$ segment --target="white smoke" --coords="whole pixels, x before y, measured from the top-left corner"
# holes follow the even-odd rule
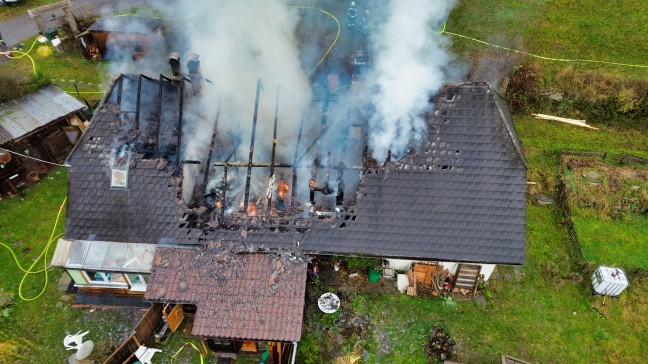
[[[402,156],[412,144],[417,144],[424,138],[426,126],[421,114],[429,105],[428,99],[444,83],[451,77],[449,64],[454,60],[449,50],[450,42],[445,36],[438,34],[448,13],[456,3],[452,0],[411,0],[409,1],[391,1],[387,10],[388,18],[382,27],[371,37],[374,44],[374,68],[369,77],[374,83],[368,102],[375,106],[375,112],[369,119],[369,141],[373,157],[380,162],[385,159],[389,150],[396,156]]]
[[[187,50],[200,54],[201,66],[204,77],[214,82],[205,84],[204,93],[199,104],[189,105],[183,136],[184,159],[201,160],[205,162],[213,128],[214,116],[220,103],[221,110],[218,128],[221,136],[231,135],[241,141],[236,157],[240,160],[247,160],[254,108],[256,81],[260,78],[264,86],[260,99],[254,161],[268,159],[271,144],[277,86],[281,88],[279,105],[280,113],[280,140],[287,142],[278,146],[278,158],[287,158],[294,150],[285,146],[295,140],[301,116],[310,99],[310,89],[307,78],[301,68],[294,33],[299,17],[297,11],[289,10],[287,2],[283,0],[252,1],[202,0],[180,0],[175,9],[179,9],[177,22],[182,25]],[[191,173],[184,175],[183,194],[185,201],[189,201],[193,187]]]

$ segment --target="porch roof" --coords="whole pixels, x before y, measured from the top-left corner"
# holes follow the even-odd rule
[[[210,248],[206,250],[183,248],[157,247],[150,278],[144,299],[155,302],[170,302],[184,304],[195,304],[197,309],[191,334],[202,337],[211,337],[277,341],[300,341],[301,335],[305,295],[306,271],[307,263],[289,255],[256,253],[252,254],[235,254],[224,248]]]

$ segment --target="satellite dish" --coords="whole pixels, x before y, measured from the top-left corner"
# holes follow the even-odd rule
[[[11,154],[6,151],[4,151],[0,150],[0,164],[5,164],[11,161],[12,157],[11,158]]]

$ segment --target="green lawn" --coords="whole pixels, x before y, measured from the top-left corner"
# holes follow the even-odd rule
[[[626,221],[616,219],[609,221],[579,216],[573,216],[573,220],[579,239],[584,258],[594,263],[627,268],[641,268],[648,269],[648,217],[638,216]]]
[[[507,46],[551,58],[584,59],[635,64],[648,66],[648,50],[643,46],[648,28],[648,2],[637,0],[621,0],[612,2],[605,0],[584,0],[576,2],[569,0],[476,0],[460,2],[450,15],[447,30],[503,46]],[[571,64],[578,69],[592,69],[623,76],[637,78],[647,78],[648,68],[635,68],[601,64],[583,63]],[[489,51],[486,46],[464,39],[453,37],[456,50],[475,59]],[[571,63],[543,61],[543,66],[553,71],[560,70]]]
[[[7,6],[0,6],[0,21],[8,19],[20,15],[27,14],[27,10],[52,3],[58,2],[61,0],[22,0],[19,4],[15,5]]]
[[[22,296],[29,299],[39,294],[44,283],[48,284],[44,294],[39,298],[29,302],[21,300],[17,295],[23,274],[15,264],[9,251],[4,247],[0,247],[0,288],[14,296],[14,302],[7,318],[0,317],[0,337],[27,339],[38,348],[22,351],[28,356],[24,363],[43,363],[58,362],[69,356],[71,352],[65,351],[62,342],[67,332],[75,333],[80,330],[91,330],[86,338],[95,341],[94,358],[104,358],[111,353],[113,348],[119,344],[137,323],[139,315],[138,311],[130,310],[89,312],[88,310],[72,309],[69,301],[62,301],[65,292],[57,290],[57,284],[63,272],[59,269],[50,269],[46,282],[44,273],[30,275],[23,283]],[[24,199],[16,197],[0,202],[0,241],[8,245],[15,253],[21,265],[27,269],[42,254],[50,235],[60,206],[66,195],[67,174],[65,169],[59,168],[34,187],[26,191]],[[65,213],[63,213],[55,231],[56,235],[64,231]],[[55,241],[44,260],[49,263],[56,244]],[[39,260],[34,270],[42,270],[43,260]],[[0,364],[4,362],[0,357]]]

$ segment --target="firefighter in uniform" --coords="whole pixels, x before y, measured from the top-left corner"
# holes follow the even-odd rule
[[[348,26],[349,28],[353,28],[355,26],[355,22],[357,17],[357,11],[356,7],[355,2],[351,2],[350,6],[348,10]]]

